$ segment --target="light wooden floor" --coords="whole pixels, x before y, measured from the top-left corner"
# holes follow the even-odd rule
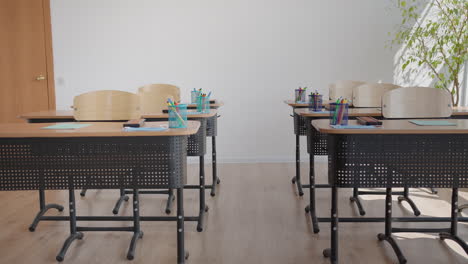
[[[290,181],[294,171],[294,164],[219,164],[219,175],[222,180],[219,196],[213,198],[207,195],[207,202],[210,208],[204,233],[196,233],[196,223],[186,223],[186,247],[190,252],[189,264],[214,263],[238,264],[261,263],[269,264],[302,263],[329,263],[322,256],[322,250],[329,245],[329,224],[321,224],[321,234],[313,234],[310,227],[310,219],[304,212],[308,197],[308,192],[302,197],[298,197]],[[37,192],[0,192],[0,263],[54,263],[56,255],[68,234],[68,224],[64,222],[42,222],[33,234],[26,230],[37,210]],[[138,243],[136,259],[131,262],[124,258],[132,235],[128,233],[87,232],[82,241],[75,242],[69,250],[64,263],[175,263],[176,244],[175,223],[145,222],[141,225],[146,236]],[[340,228],[340,263],[396,263],[397,259],[388,244],[377,241],[376,234],[383,231],[383,223],[372,224],[358,223],[341,223]],[[395,235],[409,263],[468,263],[468,258],[455,243],[440,241],[435,234],[404,233]],[[78,205],[78,214],[110,215],[117,195],[117,191],[90,191],[86,198],[81,198]],[[415,202],[419,205],[423,215],[449,215],[449,192],[444,191],[440,194],[445,200],[429,194],[426,190],[412,190]],[[151,195],[141,195],[142,215],[163,214],[165,200],[163,196]],[[383,216],[383,196],[364,196],[364,204],[369,216]],[[355,208],[351,207],[348,199],[350,190],[342,190],[340,194],[340,216],[356,216]],[[329,190],[318,190],[318,205],[319,215],[329,216]],[[197,211],[197,192],[189,189],[186,193],[186,215],[194,215]],[[48,201],[63,203],[67,201],[66,192],[47,192]],[[394,215],[409,215],[407,208],[394,202]],[[326,163],[320,163],[318,170],[320,182],[326,182]],[[468,224],[459,224],[459,231],[463,239],[468,240]],[[189,165],[189,177],[196,180],[197,166]],[[130,215],[131,209],[127,202],[123,214]],[[462,197],[461,202],[467,202],[467,193],[459,193]],[[307,176],[307,165],[303,164],[302,175]],[[80,223],[84,225],[96,226],[103,223]],[[49,215],[58,214],[53,211]]]

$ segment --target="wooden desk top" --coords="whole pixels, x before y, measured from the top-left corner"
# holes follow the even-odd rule
[[[193,118],[207,118],[215,116],[217,114],[217,110],[215,109],[210,109],[210,111],[209,113],[205,113],[189,114],[187,116],[188,119]],[[170,114],[166,113],[143,113],[142,116],[142,118],[168,118]],[[188,113],[193,112],[197,112],[194,110],[187,110]]]
[[[468,115],[468,107],[463,107],[457,106],[459,107],[453,107],[453,111],[452,115],[454,116],[459,115]]]
[[[224,106],[224,102],[222,101],[215,100],[215,103],[210,103],[210,107],[214,107],[217,108]],[[187,104],[187,107],[195,107],[198,105],[196,104]]]
[[[292,107],[308,107],[309,104],[307,103],[297,103],[293,100],[284,100],[284,104],[285,103]]]
[[[409,122],[408,120],[383,120],[383,126],[370,129],[335,129],[330,126],[328,119],[324,119],[320,120],[312,120],[312,126],[321,133],[332,134],[468,134],[468,119],[444,119],[444,120],[457,123],[457,126],[419,126]],[[357,121],[351,120],[347,122],[350,125],[358,125]]]
[[[292,107],[308,107],[309,105],[308,101],[307,103],[297,103],[293,100],[284,100],[284,104],[285,103]],[[331,103],[333,103],[333,101],[327,101],[323,103],[323,105],[327,105]]]
[[[382,108],[349,108],[348,111],[348,115],[351,116],[373,116],[378,117],[382,116],[381,109]],[[307,108],[299,108],[294,110],[295,113],[301,116],[308,117],[329,117],[331,113],[327,112],[315,112],[311,111]],[[326,111],[328,110],[323,110]]]
[[[0,138],[35,138],[50,137],[54,138],[71,137],[106,137],[151,136],[176,136],[191,135],[197,133],[200,126],[200,121],[188,121],[187,128],[169,129],[162,131],[131,131],[133,132],[123,131],[123,122],[79,122],[82,124],[91,124],[90,126],[76,129],[62,130],[40,129],[57,123],[38,123],[34,124],[24,123],[18,123],[0,124]],[[145,122],[145,127],[158,127],[162,125],[168,126],[168,122]]]
[[[369,116],[380,117],[382,116],[381,109],[382,108],[349,108],[348,110],[349,116]],[[294,110],[294,112],[299,115],[307,117],[323,117],[330,116],[328,112],[325,113],[309,111],[309,109],[307,108],[299,108]],[[453,110],[452,116],[468,116],[468,107],[454,107]]]
[[[19,118],[28,120],[33,119],[72,119],[74,118],[73,114],[73,110],[47,110],[45,111],[41,111],[28,113],[20,115]],[[217,114],[217,110],[213,109],[210,109],[210,113],[202,114],[188,115],[188,118],[206,118],[211,117]],[[168,118],[168,113],[148,113],[146,114],[142,114],[142,118]],[[194,111],[188,110],[189,113]]]
[[[33,112],[22,114],[21,114],[18,118],[29,120],[27,119],[44,119],[48,118],[61,119],[72,119],[74,118],[73,114],[73,110],[45,110],[43,111]]]

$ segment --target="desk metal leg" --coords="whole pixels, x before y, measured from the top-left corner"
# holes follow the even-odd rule
[[[359,197],[359,189],[357,188],[353,188],[353,195],[354,196],[350,197],[350,201],[355,203],[358,209],[360,215],[363,216],[366,214],[365,210],[363,208],[361,201]]]
[[[350,197],[350,201],[355,202],[361,216],[365,215],[365,212],[363,208],[361,200],[360,201],[359,195],[386,195],[386,192],[376,191],[359,191],[359,189],[354,187],[353,191],[353,195],[354,196]],[[414,202],[409,196],[409,188],[404,188],[403,192],[400,191],[391,193],[394,195],[400,195],[398,198],[398,202],[406,201],[410,206],[412,209],[415,216],[419,216],[421,213]]]
[[[303,196],[304,193],[303,192],[300,174],[300,135],[298,134],[296,134],[296,175],[292,180],[293,185],[295,183],[297,187],[298,191],[298,195]]]
[[[314,233],[318,233],[320,232],[316,211],[316,201],[315,190],[316,190],[315,185],[315,181],[314,160],[314,156],[313,154],[309,154],[309,176],[310,182],[309,187],[310,195],[309,204],[305,209],[306,213],[310,213],[311,221],[312,221],[313,231]]]
[[[214,136],[211,137],[212,143],[212,183],[211,196],[213,196],[213,198],[216,194],[216,185],[220,183],[220,179],[217,176],[217,172],[216,149],[216,137]]]
[[[177,258],[178,264],[184,264],[186,259],[188,259],[189,255],[185,250],[184,241],[184,220],[183,199],[183,188],[178,188],[177,191]]]
[[[113,214],[118,214],[120,208],[123,201],[128,201],[129,199],[129,198],[125,193],[125,189],[120,189],[120,194],[119,198],[116,203],[112,211]]]
[[[381,241],[385,240],[386,241],[391,245],[397,256],[400,264],[406,263],[407,261],[398,245],[392,236],[392,191],[391,187],[386,189],[385,211],[385,234],[381,233],[379,233],[377,237]]]
[[[440,239],[444,240],[445,239],[450,239],[454,241],[459,245],[462,247],[466,254],[468,254],[468,244],[457,235],[458,217],[458,188],[453,188],[452,193],[451,215],[451,222],[450,233],[448,233],[444,232],[439,234],[440,238]]]
[[[209,209],[205,202],[205,183],[204,162],[204,156],[200,156],[200,160],[199,165],[200,163],[199,184],[199,216],[197,228],[198,233],[203,231],[204,221],[204,215],[206,211],[207,213]]]
[[[74,189],[70,189],[69,192],[69,201],[70,221],[69,219],[70,225],[70,235],[66,240],[62,248],[59,253],[56,257],[56,260],[60,262],[64,260],[65,255],[69,247],[72,243],[74,240],[83,238],[83,233],[77,231],[76,218],[76,203],[75,198]]]
[[[39,190],[39,203],[40,209],[29,228],[29,231],[34,232],[41,219],[46,212],[50,209],[56,209],[60,212],[64,211],[64,207],[60,205],[56,204],[46,204],[45,201],[45,191],[43,190]]]
[[[338,194],[337,187],[333,186],[332,185],[331,196],[331,248],[323,250],[323,255],[330,258],[330,263],[334,264],[338,263],[338,224],[339,220],[338,215]]]
[[[403,195],[398,197],[398,201],[401,203],[402,201],[406,201],[411,207],[415,216],[419,216],[421,213],[414,202],[413,201],[409,196],[409,188],[405,187],[404,190]]]
[[[133,260],[135,255],[137,240],[143,238],[144,233],[141,231],[140,224],[139,203],[139,193],[138,189],[134,189],[133,192],[133,221],[134,234],[131,241],[128,252],[127,257],[128,260]]]
[[[168,192],[168,199],[166,204],[166,208],[165,210],[166,214],[170,214],[171,212],[172,204],[175,199],[175,198],[174,194],[173,189],[169,189]]]

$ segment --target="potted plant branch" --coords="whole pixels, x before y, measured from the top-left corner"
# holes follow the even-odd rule
[[[452,105],[457,106],[460,100],[461,79],[461,75],[464,65],[468,59],[468,0],[399,0],[398,5],[402,15],[402,20],[392,40],[392,44],[401,45],[407,49],[401,56],[402,63],[401,68],[402,72],[414,72],[418,68],[424,67],[426,73],[434,82],[436,88],[444,89],[451,93],[452,97]]]

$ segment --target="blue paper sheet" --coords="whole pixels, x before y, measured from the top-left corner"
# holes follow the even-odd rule
[[[370,125],[331,125],[332,128],[339,129],[372,129],[376,128],[376,126]]]
[[[52,125],[45,127],[40,128],[42,129],[46,129],[61,130],[75,129],[91,126],[91,124],[70,123],[60,123],[58,124]]]
[[[455,126],[458,125],[454,122],[452,122],[444,120],[411,120],[408,122],[421,126]]]
[[[130,132],[137,131],[164,131],[168,129],[167,127],[135,127],[126,127],[125,126],[124,131]]]

